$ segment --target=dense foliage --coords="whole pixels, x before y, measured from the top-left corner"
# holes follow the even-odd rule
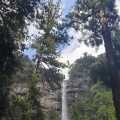
[[[82,99],[75,102],[72,107],[71,114],[70,114],[71,116],[71,120],[78,120],[82,119],[87,120],[116,120],[115,116],[115,112],[113,103],[111,91],[102,84],[100,82],[92,86],[89,92],[85,95],[84,95]]]
[[[70,70],[69,75],[70,79],[84,77],[85,74],[89,74],[90,72],[91,67],[94,62],[96,62],[96,58],[93,56],[89,55],[86,53],[83,58],[82,56],[81,58],[76,60],[77,61],[73,62],[75,63],[70,66]]]
[[[41,108],[40,102],[39,99],[41,95],[39,86],[36,85],[42,80],[34,73],[33,72],[34,65],[28,57],[29,56],[24,56],[20,59],[22,60],[21,64],[21,68],[14,77],[14,83],[12,83],[11,90],[8,97],[7,102],[8,102],[8,106],[6,108],[6,112],[4,114],[6,115],[1,119],[4,120],[9,120],[7,119],[14,120],[33,120],[35,118],[37,120],[37,119],[44,120],[44,114]]]
[[[108,71],[105,56],[105,54],[102,54],[97,57],[94,57],[90,55],[85,54],[83,58],[82,56],[81,58],[76,60],[74,64],[72,65],[69,73],[70,75],[70,80],[72,80],[74,82],[78,81],[77,82],[77,83],[80,88],[79,90],[79,94],[77,94],[77,98],[73,98],[75,99],[75,101],[72,105],[70,112],[71,120],[81,120],[79,119],[88,120],[99,120],[97,119],[104,120],[116,120],[114,107],[111,90],[108,86],[109,86],[108,75]],[[87,89],[84,88],[86,85]],[[104,75],[103,73],[104,71]],[[84,90],[84,94],[83,92]]]
[[[0,70],[0,111],[0,120],[2,115],[3,117],[5,113],[5,111],[4,111],[7,106],[7,97],[9,93],[9,86],[10,86],[12,82],[13,76],[19,67],[20,55],[21,55],[20,53],[24,48],[25,46],[23,42],[29,38],[28,33],[27,25],[28,23],[33,21],[34,18],[35,20],[35,11],[39,8],[37,7],[42,5],[42,2],[39,2],[39,0],[35,0],[25,1],[21,0],[17,1],[7,0],[9,1],[3,0],[1,0],[0,3],[0,42],[0,65],[1,63]],[[44,7],[41,8],[44,9]]]

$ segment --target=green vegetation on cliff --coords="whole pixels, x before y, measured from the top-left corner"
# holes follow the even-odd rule
[[[84,89],[84,87],[81,87],[79,94],[76,95],[78,95],[77,98],[73,98],[75,99],[75,101],[72,105],[70,112],[71,120],[116,120],[115,113],[114,105],[113,103],[111,90],[109,87],[108,75],[106,71],[108,70],[106,65],[106,61],[105,56],[106,55],[102,54],[97,57],[94,57],[90,55],[85,55],[76,61],[71,67],[71,69],[69,73],[70,75],[70,81],[72,78],[72,82],[77,81],[79,82],[77,83],[80,87],[80,85],[87,86],[87,88],[84,92],[83,94],[82,89]],[[90,81],[86,82],[86,81],[88,77]],[[101,73],[105,72],[104,73],[104,74]]]

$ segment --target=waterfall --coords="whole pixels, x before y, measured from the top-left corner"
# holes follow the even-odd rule
[[[67,81],[65,79],[62,84],[62,120],[69,120],[68,117],[67,104],[67,90],[66,92]]]

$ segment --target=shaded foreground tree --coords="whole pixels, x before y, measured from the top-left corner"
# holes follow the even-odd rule
[[[74,11],[67,16],[67,17],[71,19],[71,24],[77,31],[81,30],[85,36],[84,39],[81,39],[80,42],[84,42],[87,45],[95,46],[97,49],[101,43],[102,44],[103,40],[104,42],[106,53],[107,62],[109,73],[109,77],[112,90],[114,105],[115,105],[116,115],[117,119],[120,120],[120,78],[119,55],[119,49],[117,49],[119,45],[119,30],[118,25],[119,17],[117,12],[115,8],[115,0],[103,0],[105,1],[99,0],[77,0],[76,3]]]
[[[34,4],[38,1],[32,1],[32,0],[28,2],[28,1],[25,2],[21,0],[19,1],[12,1],[10,0],[6,1],[2,0],[1,2],[0,0],[0,59],[1,57],[0,62],[0,120],[2,115],[3,117],[5,113],[5,109],[7,105],[7,96],[9,92],[9,87],[12,82],[12,79],[13,75],[16,71],[19,66],[19,60],[20,52],[18,51],[22,46],[23,38],[24,40],[26,35],[27,35],[26,31],[27,32],[25,19],[29,18],[34,12],[34,8],[35,6]],[[32,3],[32,6],[29,5]]]

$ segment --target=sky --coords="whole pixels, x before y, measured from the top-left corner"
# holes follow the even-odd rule
[[[95,56],[99,55],[100,54],[105,52],[104,45],[102,45],[100,46],[98,51],[96,52],[95,48],[88,47],[86,46],[82,43],[80,44],[77,39],[79,39],[84,36],[79,32],[77,33],[72,29],[70,29],[68,33],[69,35],[73,35],[74,37],[75,38],[71,41],[70,45],[65,47],[61,52],[61,57],[59,59],[61,62],[66,63],[67,63],[68,60],[70,64],[74,63],[76,59],[78,59],[83,56],[83,53],[87,52],[87,53],[92,55]],[[69,11],[73,10],[71,8],[74,4],[75,0],[62,0],[62,2],[61,7],[64,9],[63,14],[63,18]],[[68,73],[69,69],[67,68],[63,69],[62,68],[62,72],[65,76],[66,81],[68,78],[69,80]],[[30,56],[31,57],[35,52],[35,51],[30,49],[28,52],[26,49],[25,54],[26,54]],[[120,15],[120,0],[117,0],[116,5],[117,5],[117,9]],[[36,32],[32,26],[30,28],[30,33],[32,33],[36,34]]]
[[[87,52],[87,53],[92,55],[94,56],[98,56],[100,54],[105,52],[104,45],[101,45],[98,50],[97,52],[95,49],[96,48],[88,47],[82,43],[81,45],[77,39],[79,39],[84,36],[79,32],[80,33],[76,33],[72,28],[69,32],[69,35],[73,35],[74,37],[74,39],[72,40],[70,45],[68,46],[63,50],[62,49],[61,58],[58,59],[62,62],[63,62],[67,63],[68,60],[70,64],[74,63],[76,59],[78,59],[83,56],[83,53]],[[65,10],[63,11],[65,11],[64,14],[66,14],[72,9],[70,9],[72,5],[73,7],[74,3],[75,0],[62,0],[63,4],[62,5]],[[69,70],[70,69],[66,68],[62,70],[65,75],[66,79],[65,77],[66,80],[69,79],[68,72]],[[116,7],[117,5],[116,9],[118,10],[120,16],[120,0],[117,0],[116,3]]]

